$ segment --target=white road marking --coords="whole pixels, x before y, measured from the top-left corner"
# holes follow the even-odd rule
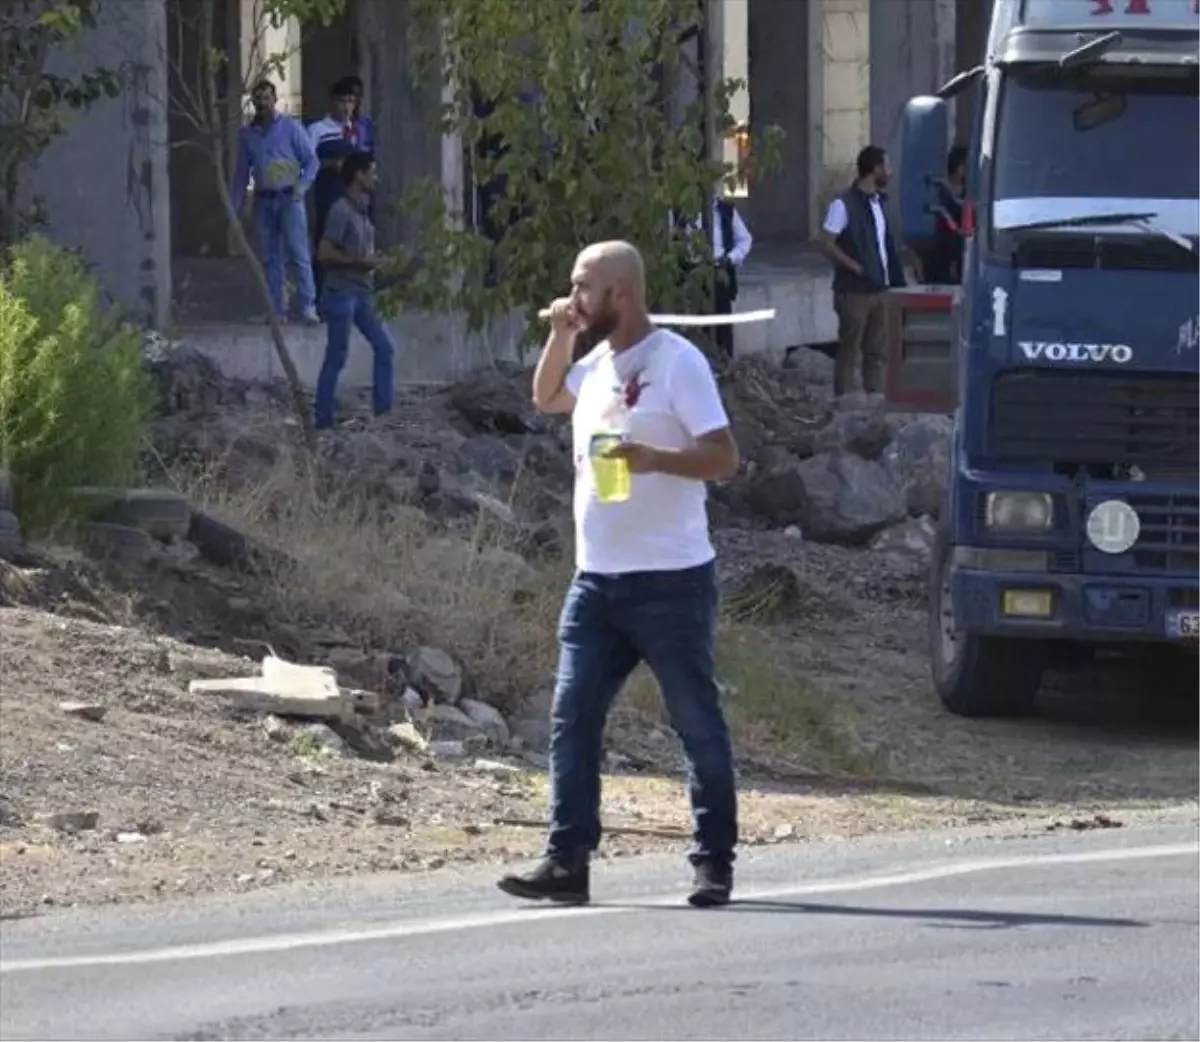
[[[57,970],[138,965],[281,952],[304,948],[318,948],[517,925],[530,926],[553,919],[632,913],[649,907],[678,905],[680,899],[677,895],[636,901],[627,905],[535,908],[525,904],[508,910],[458,917],[405,920],[369,927],[286,934],[105,954],[0,961],[0,974]],[[989,871],[1063,865],[1127,861],[1200,854],[1200,843],[1192,843],[960,861],[889,874],[791,885],[737,894],[739,900],[748,901],[887,888]]]

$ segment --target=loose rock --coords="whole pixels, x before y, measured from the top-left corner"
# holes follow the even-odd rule
[[[40,825],[68,834],[76,834],[81,832],[94,831],[99,825],[99,811],[85,810],[83,811],[70,811],[54,812],[38,815],[35,820]]]
[[[70,701],[60,703],[59,708],[64,714],[99,723],[107,713],[107,707],[98,703]]]
[[[508,745],[511,737],[508,725],[502,713],[489,704],[473,699],[463,699],[459,706],[472,723],[481,730],[495,747],[503,749]]]
[[[752,483],[749,492],[750,503],[767,519],[780,526],[799,524],[809,540],[850,545],[864,544],[878,531],[903,519],[907,513],[903,494],[883,466],[843,451],[824,454],[799,463],[774,469]]]
[[[451,704],[456,703],[462,694],[463,680],[460,667],[448,653],[438,648],[423,646],[413,651],[408,660],[410,678],[415,685],[436,701]]]
[[[425,752],[428,747],[428,741],[411,722],[406,721],[391,726],[388,730],[389,737],[395,744],[414,752]]]
[[[949,456],[953,424],[949,417],[938,415],[923,415],[912,420],[900,430],[883,454],[883,462],[894,482],[901,487],[909,515],[939,517],[947,494],[949,474]]]

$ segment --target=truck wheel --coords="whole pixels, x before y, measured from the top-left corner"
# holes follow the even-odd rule
[[[934,685],[944,707],[956,715],[972,718],[1023,716],[1032,710],[1040,687],[1043,669],[1042,649],[1036,641],[993,637],[961,632],[956,624],[951,581],[952,550],[946,531],[940,531],[937,539],[932,560],[929,619],[930,658]]]

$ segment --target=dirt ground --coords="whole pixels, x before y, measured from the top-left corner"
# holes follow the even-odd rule
[[[181,586],[138,594],[114,589],[82,568],[45,564],[23,568],[0,564],[0,878],[0,916],[29,915],[53,906],[151,901],[371,872],[432,872],[454,861],[515,861],[537,853],[546,809],[546,778],[535,757],[504,756],[451,764],[408,753],[388,764],[322,753],[292,733],[271,734],[261,718],[231,716],[218,701],[186,694],[193,677],[252,674],[254,662],[238,657],[215,619],[209,648],[164,635],[163,602],[182,597]],[[1120,820],[1121,810],[1195,803],[1198,773],[1196,699],[1168,700],[1130,678],[1090,674],[1051,684],[1040,716],[1021,722],[971,722],[944,714],[930,690],[924,653],[923,561],[808,545],[780,533],[730,531],[719,534],[728,590],[764,560],[785,566],[801,579],[786,610],[769,622],[727,625],[721,667],[741,765],[743,836],[751,844],[1026,818],[1078,827]],[[688,823],[678,754],[646,684],[640,680],[611,724],[604,803],[606,857],[685,847]],[[101,721],[87,720],[63,708],[66,702],[97,703],[106,710]]]

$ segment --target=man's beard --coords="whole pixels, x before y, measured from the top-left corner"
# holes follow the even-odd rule
[[[614,332],[619,322],[619,317],[614,310],[607,308],[593,319],[587,322],[586,331],[598,342],[607,338]]]
[[[607,291],[596,309],[595,317],[584,316],[586,333],[597,343],[609,337],[614,331],[619,323],[619,316],[611,304],[611,291]]]

